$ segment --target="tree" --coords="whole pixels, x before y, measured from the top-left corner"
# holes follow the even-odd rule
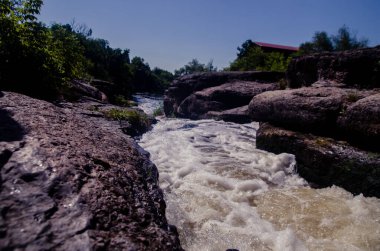
[[[304,54],[314,53],[317,52],[330,51],[334,50],[334,47],[332,42],[330,38],[327,33],[323,31],[319,33],[317,30],[314,35],[311,42],[306,42],[300,45],[300,51]]]
[[[245,48],[243,52],[239,46],[238,49],[239,53],[238,51],[237,57],[230,65],[230,70],[233,71],[241,71],[258,70],[258,68],[263,68],[265,63],[265,54],[261,48],[252,44],[252,46],[248,48]],[[244,42],[242,48],[243,48],[245,43],[246,45],[247,43],[248,42]]]
[[[156,84],[162,91],[169,87],[170,83],[174,80],[174,76],[172,73],[162,69],[155,67],[152,72],[156,80]]]
[[[364,39],[358,40],[355,34],[351,32],[349,28],[344,25],[339,29],[337,34],[330,36],[324,31],[320,32],[315,32],[311,42],[305,42],[300,45],[300,55],[305,54],[316,53],[326,51],[340,51],[354,49],[363,48],[367,47],[368,43],[368,39]]]
[[[201,63],[196,59],[194,59],[191,61],[183,67],[175,71],[174,75],[177,77],[190,74],[201,72],[208,72],[217,71],[217,68],[213,66],[213,62],[211,59],[206,65]]]
[[[252,40],[247,40],[240,46],[242,47],[238,47],[237,50],[238,50],[237,57],[240,58],[247,56],[249,52],[255,45]]]
[[[364,48],[368,46],[368,39],[364,39],[358,40],[356,36],[356,34],[352,33],[348,27],[344,25],[345,26],[341,27],[338,31],[338,35],[332,36],[332,39],[334,43],[334,47],[336,51],[340,51],[353,49]]]
[[[60,49],[55,46],[53,32],[41,23],[37,22],[37,16],[42,5],[42,0],[1,0],[0,3],[0,71],[0,81],[4,88],[14,90],[41,97],[47,97],[55,94],[59,87],[63,84],[66,74],[62,56],[65,53],[60,53]]]
[[[252,70],[269,71],[278,71],[282,72],[286,71],[288,65],[292,57],[286,57],[283,53],[277,52],[269,52],[265,53],[262,49],[254,44],[251,40],[246,40],[238,50],[237,57],[230,65],[229,70],[234,71],[248,71]]]

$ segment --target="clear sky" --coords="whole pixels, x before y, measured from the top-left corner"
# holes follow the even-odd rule
[[[338,29],[345,24],[353,31],[357,33],[358,38],[364,37],[369,39],[371,46],[380,44],[380,0],[203,0],[45,0],[40,19],[49,25],[53,22],[68,23],[75,19],[76,23],[85,24],[93,30],[93,36],[108,40],[113,48],[130,49],[131,56],[142,56],[152,68],[156,66],[171,71],[180,68],[194,58],[205,64],[211,59],[219,69],[227,66],[235,59],[238,46],[248,39],[264,42],[295,46],[311,39],[315,31],[326,31],[330,34],[335,34]]]

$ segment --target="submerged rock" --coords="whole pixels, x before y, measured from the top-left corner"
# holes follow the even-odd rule
[[[165,205],[162,192],[158,185],[158,173],[156,167],[149,161],[148,154],[144,151],[128,136],[121,133],[119,124],[91,114],[68,104],[59,107],[47,102],[30,98],[19,94],[6,92],[0,99],[0,213],[0,250],[24,249],[33,250],[181,250],[176,229],[168,224],[165,215]]]
[[[355,194],[362,193],[367,196],[373,196],[380,197],[380,154],[361,150],[343,141],[337,141],[333,139],[325,137],[321,137],[287,130],[273,126],[268,123],[260,123],[260,127],[258,131],[256,140],[257,148],[278,154],[285,152],[296,155],[297,165],[297,172],[305,179],[321,187],[325,187],[333,185],[338,185]]]

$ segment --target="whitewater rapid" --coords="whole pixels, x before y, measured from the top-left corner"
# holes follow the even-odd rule
[[[277,155],[256,149],[255,142],[258,123],[238,124],[209,120],[192,121],[184,119],[175,119],[161,118],[151,131],[142,136],[139,144],[151,154],[151,160],[157,165],[160,175],[160,186],[164,190],[169,223],[177,226],[182,246],[186,250],[224,250],[228,249],[251,250],[380,250],[380,200],[376,198],[366,198],[361,195],[355,196],[338,187],[319,189],[312,189],[306,181],[297,175],[295,157],[285,153]]]

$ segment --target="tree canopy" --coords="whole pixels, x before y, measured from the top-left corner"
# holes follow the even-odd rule
[[[128,49],[111,48],[107,40],[92,37],[92,30],[84,25],[73,24],[55,24],[48,26],[38,21],[37,17],[43,4],[43,0],[0,0],[0,83],[2,88],[25,93],[34,96],[46,99],[54,99],[68,88],[72,79],[100,79],[114,83],[115,89],[119,94],[127,96],[134,91],[163,91],[174,76],[169,72],[159,69],[152,71],[144,59],[136,57],[131,62]]]
[[[213,62],[212,60],[207,63],[208,64],[203,64],[198,61],[198,59],[192,59],[191,61],[184,66],[179,69],[175,70],[174,76],[177,77],[189,74],[201,72],[208,72],[217,71],[217,68],[213,66]]]
[[[246,40],[241,46],[237,48],[238,52],[237,57],[230,65],[228,70],[235,71],[248,71],[252,70],[271,71],[279,71],[281,72],[286,70],[287,66],[291,59],[291,56],[288,57],[282,53],[278,52],[265,52],[259,47],[254,44],[252,40]]]
[[[315,32],[314,37],[313,35],[312,41],[303,43],[300,46],[300,53],[305,54],[321,52],[326,51],[340,51],[353,49],[364,48],[368,46],[368,39],[357,39],[356,34],[351,31],[348,27],[344,25],[338,31],[336,35],[328,35],[325,31],[320,32],[320,31]]]

